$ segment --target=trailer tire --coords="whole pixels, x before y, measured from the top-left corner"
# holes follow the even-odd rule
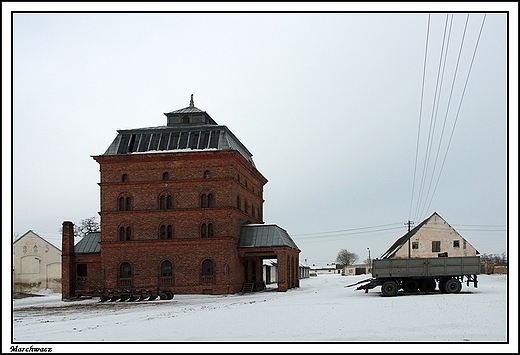
[[[392,280],[387,280],[389,281],[385,281],[381,287],[383,295],[387,297],[395,296],[398,292],[399,287],[397,283],[396,282]]]
[[[458,293],[461,291],[462,287],[461,282],[458,280],[454,278],[447,280],[444,285],[445,292],[448,293]]]
[[[408,293],[412,293],[417,292],[419,285],[417,281],[413,279],[406,279],[403,283],[402,287],[404,292]]]
[[[420,284],[420,290],[427,293],[430,292],[434,291],[436,287],[436,282],[434,279],[426,278],[428,279],[423,279]]]

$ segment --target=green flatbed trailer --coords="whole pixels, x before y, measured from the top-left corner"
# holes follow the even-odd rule
[[[356,289],[367,291],[380,285],[383,296],[395,296],[401,288],[405,293],[432,292],[437,289],[443,293],[459,293],[462,288],[462,284],[466,278],[467,287],[471,281],[476,288],[477,286],[477,276],[480,272],[480,256],[473,257],[448,257],[426,258],[386,259],[374,259],[372,262],[372,278],[358,282],[357,284],[367,282]]]

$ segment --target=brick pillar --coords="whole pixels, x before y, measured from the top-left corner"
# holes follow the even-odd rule
[[[278,277],[278,287],[277,291],[282,292],[284,292],[288,290],[288,258],[286,253],[284,252],[278,252],[277,255]]]
[[[74,224],[69,221],[64,221],[62,228],[62,300],[70,298],[75,296],[75,279],[74,256]]]

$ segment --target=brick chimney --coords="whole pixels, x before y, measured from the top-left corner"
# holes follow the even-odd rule
[[[70,298],[75,296],[75,282],[74,253],[74,226],[73,222],[68,221],[64,221],[62,228],[62,300]]]

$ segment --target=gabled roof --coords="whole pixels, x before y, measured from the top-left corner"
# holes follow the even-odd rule
[[[34,231],[33,230],[29,230],[29,231],[25,233],[14,241],[13,244],[17,243],[18,242],[28,235],[31,234],[32,234],[38,238],[43,240],[45,243],[49,243],[51,245],[56,249],[61,252],[61,247],[58,245],[56,245],[56,241],[51,241],[50,239],[52,238],[48,238],[48,239],[40,235]]]
[[[392,258],[400,248],[404,246],[419,230],[433,218],[436,217],[440,219],[445,223],[458,234],[453,227],[452,227],[435,211],[431,216],[426,219],[419,224],[397,240],[386,252],[382,254],[380,258]]]
[[[101,232],[91,232],[83,237],[74,247],[74,251],[76,254],[89,253],[99,253],[100,251]]]
[[[250,224],[241,226],[238,248],[257,247],[289,246],[288,247],[299,250],[299,249],[287,232],[287,231],[274,224]]]

